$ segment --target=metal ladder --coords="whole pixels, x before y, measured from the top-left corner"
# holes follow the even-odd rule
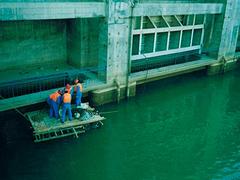
[[[49,140],[61,138],[69,136],[75,136],[77,139],[79,136],[79,134],[84,133],[85,133],[85,129],[84,126],[81,125],[81,126],[70,127],[66,128],[57,129],[49,131],[39,133],[35,132],[34,133],[34,142],[38,142],[47,141]]]

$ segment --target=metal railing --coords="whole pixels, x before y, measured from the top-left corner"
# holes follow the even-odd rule
[[[51,74],[47,75],[31,76],[33,77],[26,78],[19,80],[13,80],[0,83],[0,96],[4,99],[23,95],[44,91],[59,88],[65,87],[66,83],[72,84],[75,78],[77,78],[83,81],[85,86],[88,86],[92,84],[96,84],[99,83],[98,74],[98,73],[103,71],[106,72],[106,66],[104,65],[103,67],[97,66],[99,67],[87,67],[80,70],[74,69],[67,71]]]
[[[51,89],[65,86],[67,82],[68,82],[70,78],[68,74],[66,73],[62,73],[60,74],[56,74],[44,76],[35,77],[27,78],[21,80],[13,81],[9,81],[5,83],[1,83],[0,86],[0,95],[4,98],[9,98],[37,92],[39,92]]]
[[[133,73],[141,71],[149,70],[162,67],[184,63],[188,62],[193,61],[199,60],[201,57],[202,56],[197,53],[199,52],[194,52],[181,53],[183,54],[179,53],[178,55],[161,57],[155,58],[146,58],[142,60],[134,61],[132,61],[131,68],[131,73]]]

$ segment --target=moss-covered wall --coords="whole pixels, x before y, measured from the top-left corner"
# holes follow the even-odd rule
[[[39,21],[16,21],[0,22],[0,64],[1,62],[0,70],[5,70],[17,68],[32,67],[40,65],[44,66],[48,64],[54,64],[65,63],[67,54],[66,47],[66,25],[65,21],[61,20],[47,20],[43,21],[41,20]]]
[[[76,67],[97,67],[98,65],[98,59],[99,27],[99,18],[91,18],[87,19],[77,19],[69,20],[69,21],[67,25],[67,39],[68,39],[67,43],[68,63],[75,66]]]

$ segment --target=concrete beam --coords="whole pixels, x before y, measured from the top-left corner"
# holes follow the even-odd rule
[[[223,4],[217,3],[139,3],[141,4],[136,4],[136,5],[133,9],[133,16],[151,16],[170,15],[178,15],[197,14],[219,14],[223,12]]]
[[[79,18],[103,17],[105,16],[105,3],[92,2],[70,3],[72,2],[57,3],[53,2],[41,3],[36,2],[32,3],[0,3],[0,20],[4,21],[19,20],[30,20],[53,19],[58,19]]]

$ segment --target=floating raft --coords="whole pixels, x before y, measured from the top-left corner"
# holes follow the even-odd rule
[[[95,128],[101,127],[103,124],[102,122],[105,118],[101,116],[91,108],[89,109],[82,109],[80,108],[76,109],[72,108],[73,115],[73,119],[74,120],[70,121],[66,118],[65,122],[61,124],[61,121],[54,118],[50,118],[48,112],[49,111],[45,109],[26,113],[25,115],[26,117],[30,122],[32,126],[33,130],[33,134],[34,142],[39,142],[66,137],[69,136],[75,136],[77,139],[79,136],[79,134],[84,133],[88,130]]]

